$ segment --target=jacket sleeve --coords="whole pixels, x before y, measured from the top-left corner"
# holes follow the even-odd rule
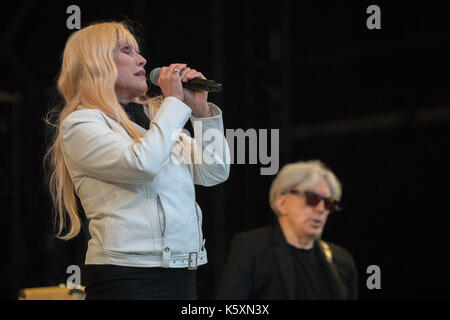
[[[348,287],[348,299],[353,300],[359,299],[358,298],[358,276],[357,269],[355,265],[353,257],[349,254],[348,266],[349,270],[349,274]]]
[[[153,179],[162,167],[168,163],[172,149],[176,140],[172,138],[178,135],[191,114],[191,109],[175,97],[166,97],[155,117],[150,123],[150,127],[138,143],[111,129],[100,110],[87,109],[76,111],[65,118],[61,125],[62,145],[65,160],[69,168],[75,167],[86,175],[112,183],[127,183],[134,184],[143,183]]]
[[[253,264],[251,254],[251,250],[246,249],[246,243],[245,239],[240,239],[239,234],[238,236],[233,237],[227,262],[224,269],[219,285],[216,298],[220,300],[246,300],[251,299],[252,285]]]
[[[214,115],[209,118],[196,118],[191,115],[191,120],[194,130],[194,137],[191,159],[193,159],[193,178],[195,184],[206,186],[212,186],[218,184],[227,180],[229,176],[230,166],[230,153],[228,144],[224,134],[222,115],[221,110],[213,104],[209,103]]]
[[[335,244],[331,244],[334,257],[333,258],[343,285],[345,285],[347,289],[347,295],[345,299],[353,300],[358,299],[358,275],[356,266],[353,257],[350,252],[342,247]]]

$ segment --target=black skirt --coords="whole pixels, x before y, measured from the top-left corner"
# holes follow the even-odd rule
[[[152,268],[130,267],[111,265],[84,265],[84,272],[86,300],[192,300],[197,299],[196,290],[196,271],[185,268]]]

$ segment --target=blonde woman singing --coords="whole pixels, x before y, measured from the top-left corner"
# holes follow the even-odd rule
[[[201,73],[179,62],[161,69],[158,81],[163,95],[155,98],[144,97],[147,90],[146,61],[140,53],[137,41],[126,24],[111,22],[91,25],[73,33],[66,43],[57,87],[66,102],[57,121],[55,139],[47,154],[51,168],[50,186],[59,222],[58,237],[68,240],[80,233],[81,221],[75,198],[78,196],[89,222],[90,239],[88,244],[84,272],[87,299],[196,299],[196,267],[208,263],[202,231],[202,211],[196,202],[194,184],[212,186],[225,181],[229,175],[229,150],[223,132],[222,112],[217,106],[207,101],[208,95],[206,91],[193,91],[182,87],[182,83],[195,78],[205,78]],[[193,138],[181,130],[189,118],[194,125],[201,123],[201,131]],[[208,129],[221,134],[212,148],[211,141],[203,141],[202,136]]]

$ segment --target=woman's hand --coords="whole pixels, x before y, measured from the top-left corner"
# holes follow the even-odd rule
[[[208,91],[202,91],[192,90],[184,88],[184,101],[192,110],[192,115],[195,117],[205,117],[209,115],[210,111],[209,106],[207,101],[208,95]],[[203,74],[194,69],[187,67],[181,70],[180,75],[181,81],[185,83],[193,79],[199,78],[206,79]]]
[[[165,97],[172,96],[177,98],[182,101],[184,101],[184,91],[182,85],[180,76],[180,72],[188,65],[184,64],[172,64],[168,67],[163,67],[161,68],[158,80],[158,84],[164,96]]]
[[[169,96],[173,96],[182,101],[192,109],[192,115],[195,117],[205,117],[210,114],[208,102],[207,103],[208,92],[204,91],[196,91],[188,89],[182,87],[182,82],[186,82],[193,79],[198,78],[206,79],[202,74],[194,69],[189,68],[186,64],[172,64],[168,67],[162,67],[160,73],[158,80],[158,83],[165,97]]]

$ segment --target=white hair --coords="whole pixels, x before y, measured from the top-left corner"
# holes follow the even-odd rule
[[[276,198],[281,195],[286,193],[295,188],[298,190],[305,190],[314,187],[321,177],[327,184],[330,190],[331,197],[337,200],[341,200],[342,192],[341,183],[330,169],[325,166],[320,160],[311,160],[309,161],[301,162],[297,162],[285,165],[279,172],[272,183],[269,193],[269,199],[272,210],[278,215],[275,203]]]

